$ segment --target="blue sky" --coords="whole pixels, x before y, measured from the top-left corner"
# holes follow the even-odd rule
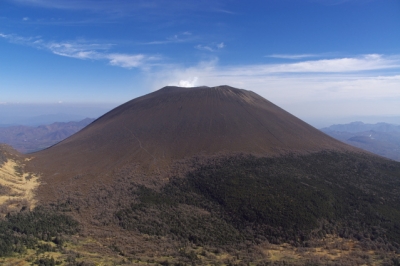
[[[157,0],[0,0],[0,117],[29,116],[62,112],[93,117],[129,100],[168,85],[193,86],[202,85],[213,86],[225,84],[254,91],[295,115],[316,126],[361,117],[398,118],[400,123],[400,0],[266,0],[253,1],[231,0],[163,1]]]

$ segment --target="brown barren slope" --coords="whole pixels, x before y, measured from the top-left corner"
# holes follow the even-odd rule
[[[201,87],[192,88],[166,87],[154,92],[132,100],[107,113],[78,133],[52,147],[34,154],[31,164],[42,173],[44,182],[48,184],[75,177],[74,184],[82,176],[91,176],[85,180],[91,183],[99,179],[128,164],[136,164],[143,168],[157,171],[165,169],[173,161],[197,155],[211,155],[219,153],[250,153],[271,156],[291,152],[312,152],[324,150],[337,150],[346,151],[352,148],[326,135],[253,92],[225,86]]]

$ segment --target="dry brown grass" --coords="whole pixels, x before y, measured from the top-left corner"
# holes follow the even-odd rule
[[[266,243],[261,244],[256,247],[266,256],[268,262],[284,262],[296,265],[308,262],[320,263],[322,265],[349,265],[382,265],[385,258],[400,258],[400,254],[388,253],[377,250],[366,250],[362,248],[360,242],[355,240],[342,238],[335,235],[327,235],[324,239],[314,240],[314,247],[295,247],[286,243],[277,245]]]
[[[316,265],[382,265],[386,261],[399,256],[394,254],[385,254],[377,250],[363,250],[357,240],[344,239],[333,235],[329,235],[323,239],[316,240],[313,247],[295,247],[286,243],[278,245],[265,242],[258,245],[248,244],[241,249],[223,248],[216,248],[205,246],[198,246],[193,244],[177,245],[172,239],[153,237],[146,235],[130,232],[124,237],[116,231],[110,230],[104,231],[98,227],[101,232],[89,231],[87,236],[78,235],[68,236],[61,252],[46,252],[38,254],[32,250],[27,250],[26,254],[8,258],[0,258],[0,265],[29,265],[39,257],[52,257],[66,265],[72,261],[77,263],[84,262],[94,265],[104,266],[113,265],[159,265],[168,261],[172,265],[179,262],[183,265],[270,265],[262,263],[275,263],[272,265],[304,265],[312,263]]]
[[[0,194],[0,205],[3,211],[7,208],[7,211],[17,210],[23,205],[28,205],[29,208],[34,208],[37,203],[35,196],[35,192],[40,184],[39,176],[32,173],[23,172],[23,165],[19,161],[10,159],[1,166],[0,167],[0,185],[5,193]]]

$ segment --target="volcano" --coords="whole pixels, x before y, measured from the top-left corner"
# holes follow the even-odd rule
[[[188,159],[194,156],[206,156],[236,154],[241,153],[265,156],[277,156],[290,153],[302,154],[326,150],[347,151],[354,151],[355,149],[330,137],[253,92],[228,86],[187,88],[167,86],[157,91],[132,100],[112,110],[96,120],[78,133],[45,150],[32,154],[34,158],[30,163],[36,171],[43,173],[43,179],[47,185],[40,187],[39,197],[54,198],[47,186],[57,186],[61,183],[70,182],[73,190],[85,187],[89,188],[94,183],[112,181],[114,174],[121,169],[134,167],[141,172],[149,175],[157,182],[163,177],[154,177],[154,173],[165,173],[176,160]]]
[[[39,164],[43,163],[46,168],[55,168],[59,172],[82,172],[103,173],[128,164],[133,163],[152,168],[161,168],[175,160],[186,158],[199,154],[208,155],[219,153],[249,153],[265,155],[276,155],[292,152],[312,152],[324,150],[351,150],[352,148],[326,135],[253,92],[226,86],[185,88],[168,86],[149,94],[132,100],[108,112],[80,132],[50,148],[34,154]]]

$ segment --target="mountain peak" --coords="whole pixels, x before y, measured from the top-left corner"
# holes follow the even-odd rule
[[[106,174],[125,166],[134,164],[140,166],[160,169],[176,161],[199,155],[210,156],[218,154],[230,154],[241,153],[274,156],[287,153],[305,153],[326,150],[351,150],[352,148],[326,135],[253,92],[222,85],[224,86],[187,88],[168,86],[154,92],[132,100],[112,110],[95,121],[78,133],[52,147],[34,154],[33,164],[40,165],[52,175],[59,172],[67,173],[71,176],[83,173]]]

